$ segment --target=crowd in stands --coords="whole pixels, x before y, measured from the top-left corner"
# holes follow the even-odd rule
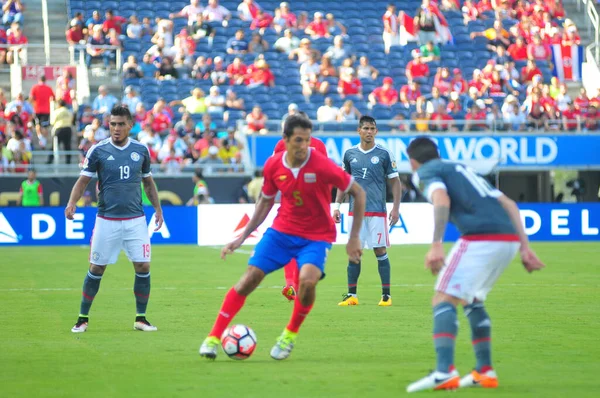
[[[217,0],[162,3],[148,2],[158,10],[148,10],[132,2],[85,2],[70,0],[73,17],[66,35],[69,43],[85,43],[86,61],[92,68],[99,61],[103,67],[115,61],[114,51],[93,47],[105,43],[122,48],[125,92],[117,98],[101,91],[91,106],[82,107],[78,117],[82,153],[106,134],[106,112],[116,102],[126,103],[135,115],[134,135],[149,146],[154,160],[172,173],[186,163],[217,162],[239,166],[241,148],[235,137],[236,120],[245,120],[247,134],[277,132],[285,115],[302,110],[317,122],[336,124],[355,121],[366,112],[384,122],[379,130],[395,132],[424,131],[554,130],[597,131],[600,93],[586,93],[583,89],[576,98],[569,97],[565,83],[554,76],[552,45],[575,46],[581,42],[576,25],[566,17],[561,1],[527,0],[414,0],[390,5],[380,2],[303,2],[296,3],[244,0],[240,4]]]
[[[4,64],[10,64],[15,61],[15,57],[19,57],[21,63],[27,64],[27,50],[22,45],[27,44],[28,40],[23,31],[22,27],[24,15],[26,8],[22,0],[0,0],[0,67]]]

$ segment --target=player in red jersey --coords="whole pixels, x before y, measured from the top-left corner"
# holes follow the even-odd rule
[[[282,291],[282,295],[290,301],[295,299],[298,288],[298,267],[295,259],[292,259],[284,268],[285,285]],[[310,142],[309,146],[319,152],[327,156],[328,156],[327,150],[325,144],[318,138],[311,136]],[[286,151],[286,142],[283,137],[276,145],[273,154]]]
[[[267,160],[264,169],[264,185],[254,213],[243,234],[222,249],[221,255],[223,259],[242,245],[246,238],[265,220],[274,204],[275,195],[281,191],[281,204],[272,226],[265,233],[256,247],[248,263],[248,268],[237,284],[227,293],[212,329],[200,348],[200,355],[212,359],[217,355],[221,335],[242,307],[246,298],[262,281],[266,275],[281,268],[293,258],[297,261],[300,274],[299,290],[290,321],[271,351],[271,357],[278,360],[286,359],[293,349],[300,326],[311,310],[315,300],[317,283],[323,277],[327,254],[336,238],[336,228],[330,212],[331,185],[354,196],[354,220],[346,249],[350,258],[359,261],[362,251],[359,236],[365,209],[366,194],[357,182],[337,165],[317,151],[310,148],[312,124],[308,118],[294,114],[286,119],[284,129],[286,151],[275,154]]]

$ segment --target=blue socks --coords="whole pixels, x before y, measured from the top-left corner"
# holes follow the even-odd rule
[[[433,334],[434,344],[437,357],[437,371],[446,373],[450,371],[450,367],[454,365],[454,356],[455,340],[458,329],[456,308],[451,303],[443,302],[433,308],[433,322],[434,320]]]
[[[381,281],[382,287],[382,295],[390,295],[390,279],[391,269],[389,260],[387,252],[383,255],[377,257],[378,265],[378,269]]]
[[[139,317],[145,315],[148,302],[149,298],[151,283],[150,276],[150,272],[144,273],[137,273],[136,271],[135,276],[134,289],[134,293],[136,301],[136,313]]]
[[[103,275],[96,275],[89,270],[84,280],[82,291],[82,299],[80,309],[80,317],[88,317],[89,311],[95,297],[99,289],[100,283]]]
[[[472,343],[476,358],[476,365],[475,369],[479,372],[485,372],[491,368],[491,321],[484,307],[484,304],[480,302],[475,302],[475,303],[465,306],[464,311],[469,320],[471,328],[471,335]]]
[[[357,291],[357,283],[361,270],[361,263],[354,263],[349,261],[347,269],[348,283],[348,293],[356,295]]]

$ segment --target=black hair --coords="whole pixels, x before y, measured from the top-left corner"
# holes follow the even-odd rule
[[[133,119],[130,111],[127,106],[121,105],[115,105],[112,109],[110,114],[112,115],[110,116],[122,116],[128,119],[129,122],[133,122]]]
[[[59,107],[63,107],[66,106],[66,102],[65,101],[61,99],[61,100],[58,101],[58,103]]]
[[[196,168],[198,169],[195,169],[194,173],[197,178],[202,179],[204,178],[203,173],[201,168]]]
[[[369,123],[373,124],[376,128],[377,126],[376,120],[372,117],[367,115],[364,115],[360,117],[359,122],[359,127],[362,127],[364,124]]]
[[[311,121],[307,117],[300,115],[292,115],[287,117],[284,124],[283,133],[284,137],[288,138],[292,136],[295,128],[299,127],[305,129],[311,129],[312,131],[313,126]]]
[[[437,145],[434,141],[427,137],[422,136],[414,139],[409,145],[407,149],[407,153],[410,159],[412,159],[422,164],[426,163],[426,162],[431,160],[440,158]]]
[[[39,80],[42,82],[46,82],[46,78],[45,75],[41,75],[43,76],[40,76]]]

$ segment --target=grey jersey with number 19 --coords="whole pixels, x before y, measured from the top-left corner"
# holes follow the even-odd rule
[[[358,184],[365,190],[367,200],[365,212],[369,214],[364,215],[381,215],[385,216],[386,212],[387,180],[398,177],[396,163],[392,154],[385,147],[376,144],[372,149],[365,151],[357,145],[347,150],[344,155],[343,162],[343,167],[345,171],[353,176]],[[350,199],[350,212],[352,212],[354,202],[352,196]]]
[[[80,174],[93,178],[97,173],[99,182],[98,215],[110,218],[132,218],[144,215],[140,185],[142,178],[150,176],[150,156],[147,148],[142,144],[132,138],[124,147],[119,147],[113,144],[110,137],[93,146],[88,151]]]
[[[450,220],[458,229],[462,235],[495,234],[515,234],[516,232],[506,212],[497,198],[503,194],[468,167],[461,164],[439,159],[434,159],[423,164],[413,176],[413,184],[419,188],[430,203],[432,193],[438,188],[445,189],[451,201],[450,214]]]

